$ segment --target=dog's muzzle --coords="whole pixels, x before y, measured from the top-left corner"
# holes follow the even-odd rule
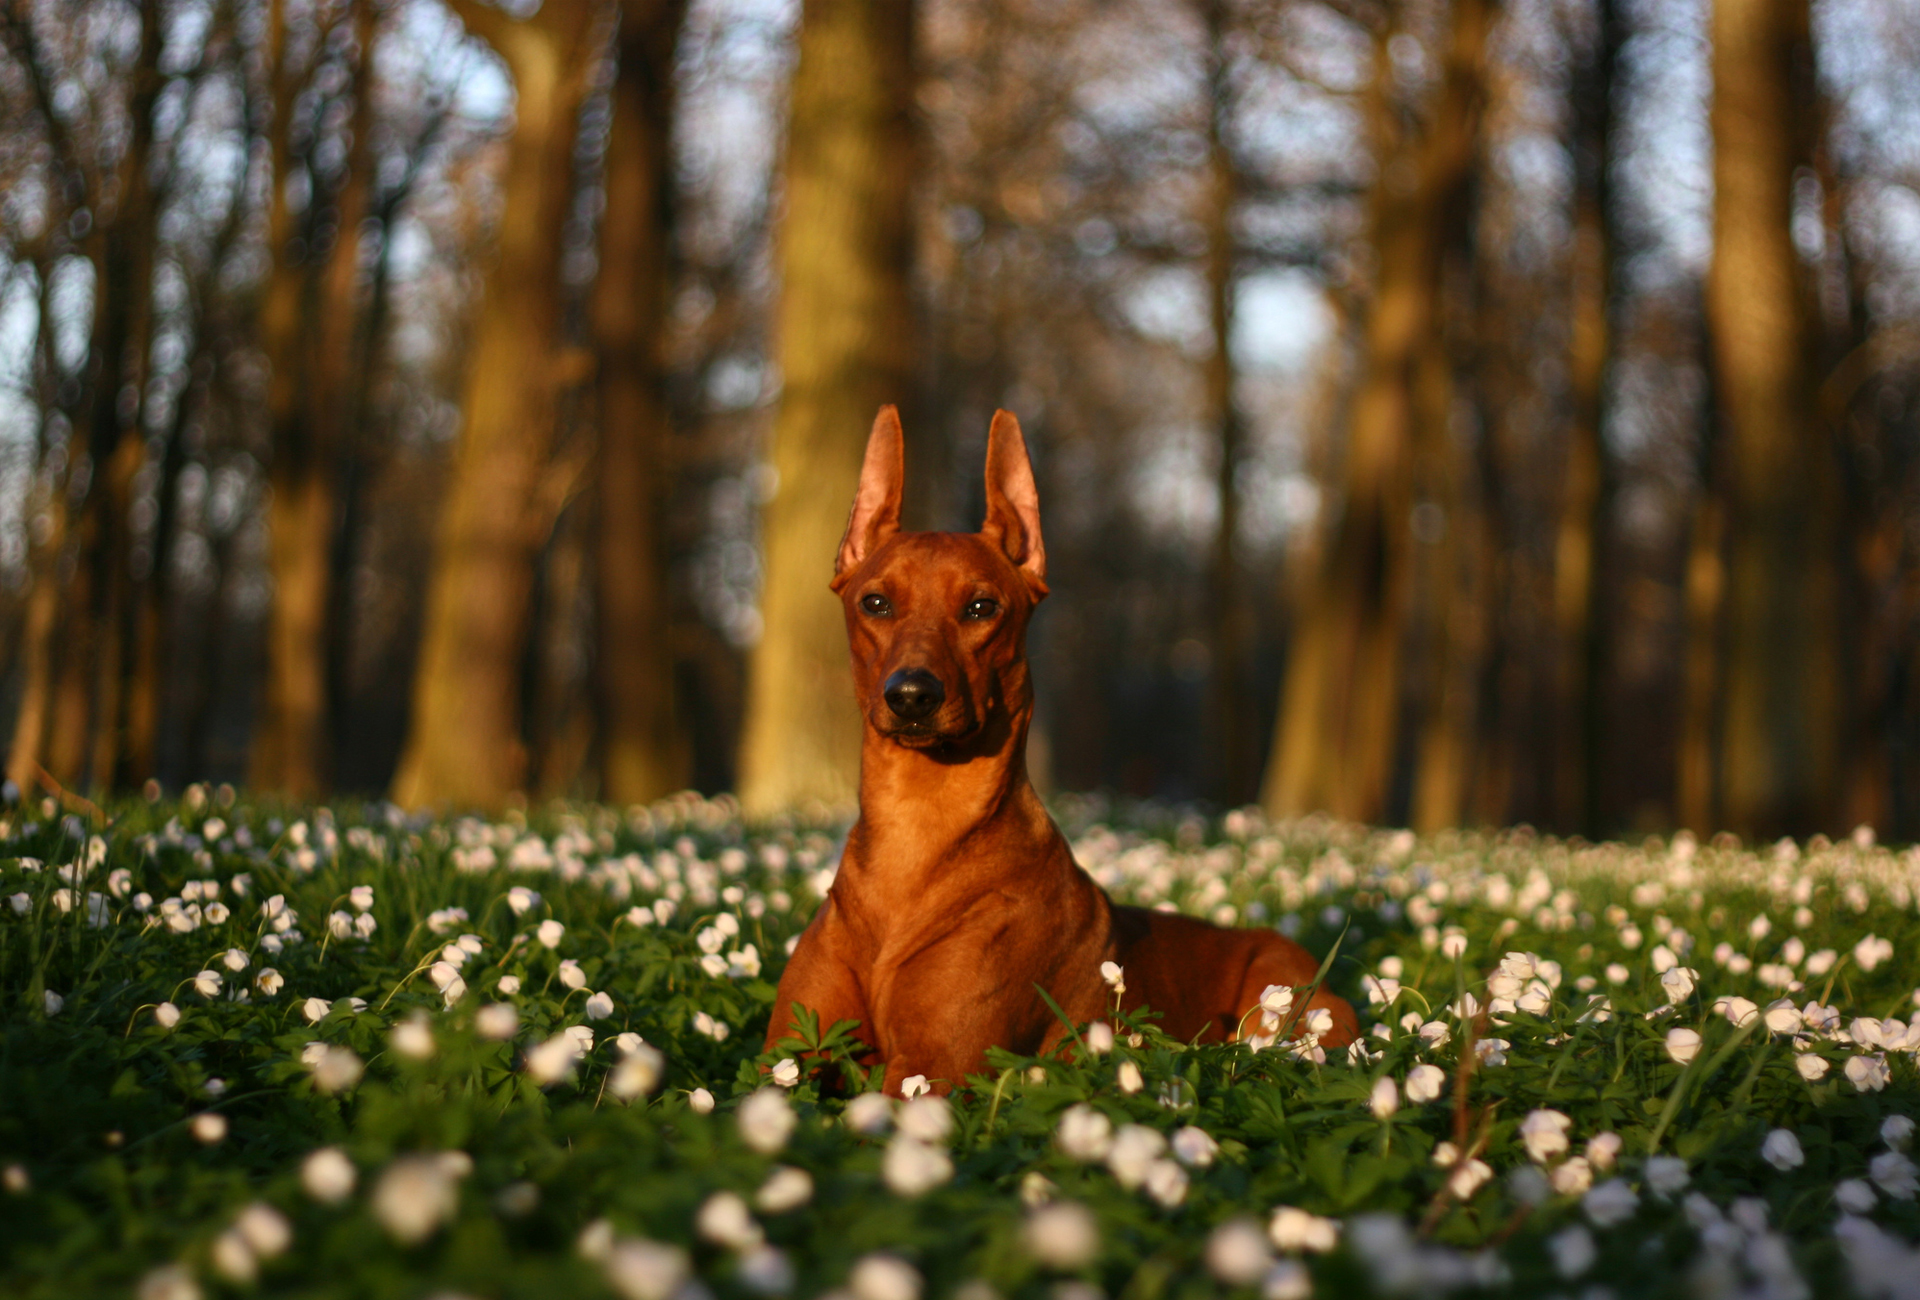
[[[935,712],[945,700],[946,692],[941,682],[934,674],[922,669],[905,669],[894,672],[885,681],[882,694],[890,710],[900,719],[910,723],[922,721]]]

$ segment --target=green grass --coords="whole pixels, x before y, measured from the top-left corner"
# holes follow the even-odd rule
[[[1917,1113],[1920,856],[1861,846],[1570,845],[1521,833],[1427,839],[1315,821],[1277,825],[1065,800],[1058,811],[1084,864],[1118,896],[1243,924],[1279,925],[1322,954],[1341,944],[1328,979],[1389,1032],[1362,1060],[1170,1042],[1141,1017],[1103,1055],[997,1056],[947,1106],[917,1102],[872,1134],[848,1122],[846,1093],[873,1084],[829,1031],[826,1069],[743,1121],[736,1109],[795,1048],[757,1055],[784,954],[831,877],[836,826],[742,825],[727,804],[685,799],[631,812],[575,806],[499,823],[410,821],[391,810],[218,808],[196,790],[182,805],[125,805],[105,829],[36,806],[12,809],[0,841],[0,1293],[12,1297],[263,1294],[340,1297],[853,1294],[860,1300],[1015,1297],[1473,1293],[1586,1296],[1911,1294],[1920,1224],[1895,1117]],[[1538,955],[1537,1009],[1475,1015],[1496,993],[1507,952]],[[1775,1033],[1729,997],[1766,1009],[1793,978],[1792,1004],[1837,1007],[1833,1026]],[[302,1183],[311,1152],[340,1150],[356,1174],[351,1193],[325,1201]],[[569,1053],[539,1045],[583,1024],[595,1038],[565,1079],[541,1082]],[[620,1069],[627,1033],[659,1052],[655,1090],[623,1102],[657,1058]],[[1620,1140],[1611,1169],[1572,1165],[1602,1133]],[[1698,985],[1659,979],[1671,932]],[[480,950],[452,972],[432,963],[466,933]],[[1394,1002],[1369,1008],[1365,977],[1397,979]],[[280,896],[303,942],[277,930],[267,900]],[[1701,1035],[1687,1065],[1669,1047],[1677,1028]],[[1446,1142],[1486,1167],[1435,1163]],[[207,969],[223,976],[211,998],[193,983]]]

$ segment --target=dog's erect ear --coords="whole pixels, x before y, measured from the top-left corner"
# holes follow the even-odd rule
[[[904,457],[903,432],[896,406],[882,405],[872,427],[848,524],[837,554],[831,589],[838,592],[850,573],[890,537],[899,531],[904,483]]]
[[[1047,594],[1045,550],[1040,525],[1038,496],[1028,452],[1017,417],[1006,410],[997,410],[991,423],[986,463],[986,518],[981,531],[987,539],[996,543],[1021,573],[1036,601]]]

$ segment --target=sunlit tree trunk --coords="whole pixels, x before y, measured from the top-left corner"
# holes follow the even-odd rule
[[[579,109],[594,65],[600,5],[548,3],[523,20],[471,0],[453,6],[473,32],[485,38],[507,65],[515,87],[515,116],[502,175],[503,205],[496,250],[486,275],[464,391],[462,428],[439,524],[406,742],[394,784],[394,797],[403,804],[496,805],[525,786],[527,762],[521,731],[521,669],[527,642],[533,565],[551,516],[542,489],[556,432],[556,390],[567,381],[570,356],[561,346],[562,235],[574,188],[572,161]]]
[[[651,800],[687,785],[691,750],[675,715],[662,514],[671,468],[661,349],[667,308],[671,233],[673,61],[685,0],[624,0],[618,42],[618,67],[611,97],[599,274],[592,305],[595,339],[599,353],[599,438],[597,467],[596,670],[600,730],[600,798],[619,805]]]
[[[1835,545],[1833,540],[1834,470],[1828,431],[1815,417],[1808,374],[1812,336],[1801,269],[1791,237],[1794,170],[1806,158],[1813,88],[1807,0],[1716,0],[1713,12],[1714,251],[1706,298],[1715,392],[1722,423],[1728,531],[1723,696],[1717,763],[1724,824],[1746,835],[1771,835],[1825,827],[1833,815],[1837,728]]]
[[[332,599],[339,463],[356,401],[354,363],[360,311],[359,229],[367,213],[371,183],[372,69],[375,11],[372,0],[353,0],[354,73],[349,147],[344,175],[325,201],[330,211],[297,238],[285,181],[293,163],[287,135],[274,137],[276,168],[269,224],[275,258],[268,294],[266,333],[273,373],[269,393],[273,437],[269,525],[273,599],[268,621],[265,695],[252,755],[253,784],[295,798],[311,798],[326,788],[330,766],[328,676]],[[292,127],[284,106],[295,100],[296,84],[283,63],[275,67],[274,126],[282,132]],[[284,27],[272,35],[272,46],[286,59]],[[317,243],[321,261],[295,249]]]
[[[810,0],[804,5],[788,132],[784,220],[779,234],[782,287],[777,321],[779,362],[784,388],[770,452],[778,488],[762,517],[764,633],[753,655],[740,764],[740,797],[750,813],[765,813],[815,800],[845,806],[855,798],[861,725],[851,691],[841,605],[827,588],[873,415],[881,403],[907,401],[914,383],[914,316],[910,294],[911,245],[913,6],[905,0],[881,5],[855,0]]]
[[[1385,817],[1399,736],[1402,646],[1409,578],[1409,526],[1418,440],[1442,432],[1422,429],[1417,389],[1423,359],[1439,328],[1440,273],[1451,223],[1467,192],[1478,151],[1494,0],[1459,0],[1452,8],[1438,94],[1423,131],[1405,135],[1397,120],[1390,42],[1397,31],[1382,29],[1377,35],[1369,120],[1380,176],[1369,203],[1368,238],[1378,266],[1363,328],[1359,379],[1345,422],[1344,464],[1325,556],[1300,609],[1262,801],[1278,816],[1319,809],[1362,821]]]
[[[1258,761],[1248,699],[1249,612],[1241,588],[1236,543],[1240,516],[1236,477],[1244,456],[1245,428],[1235,397],[1237,371],[1231,349],[1238,272],[1233,222],[1241,184],[1228,133],[1232,106],[1229,76],[1229,15],[1226,0],[1204,0],[1207,43],[1207,100],[1208,186],[1205,217],[1207,241],[1206,272],[1213,348],[1204,370],[1206,408],[1218,432],[1217,491],[1220,505],[1211,566],[1211,697],[1214,795],[1224,804],[1240,804],[1255,793]]]
[[[1574,169],[1571,330],[1569,357],[1570,419],[1565,473],[1555,548],[1554,592],[1557,639],[1557,734],[1554,749],[1554,814],[1561,827],[1595,836],[1599,829],[1609,621],[1611,530],[1615,475],[1603,434],[1614,331],[1613,202],[1609,173],[1613,120],[1614,70],[1623,33],[1618,0],[1596,0],[1591,44],[1578,63],[1572,92]]]

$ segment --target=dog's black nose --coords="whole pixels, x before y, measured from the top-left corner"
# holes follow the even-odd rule
[[[911,722],[924,719],[941,705],[945,697],[944,687],[936,676],[924,669],[904,669],[891,674],[883,686],[883,696],[892,712],[902,719]]]

